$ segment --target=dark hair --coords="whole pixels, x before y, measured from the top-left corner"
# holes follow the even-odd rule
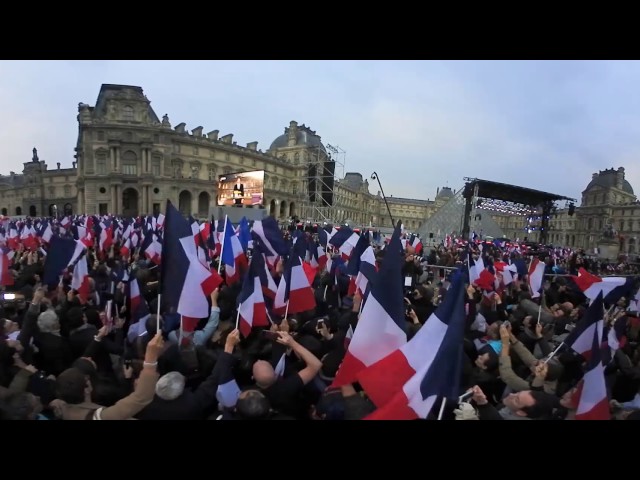
[[[2,419],[7,420],[30,420],[34,412],[34,405],[32,401],[33,394],[25,392],[15,392],[10,394],[5,398],[1,407],[2,413]]]
[[[84,402],[85,398],[84,394],[87,382],[87,379],[84,373],[78,369],[72,367],[62,372],[56,379],[56,393],[58,398],[69,404],[79,404]]]
[[[526,413],[526,416],[531,419],[537,419],[550,418],[554,409],[560,406],[559,400],[556,396],[539,391],[531,390],[530,393],[535,402],[532,406],[523,407],[519,409]]]
[[[241,396],[237,401],[236,406],[236,410],[242,420],[263,420],[267,419],[271,411],[269,402],[262,392],[252,389],[253,390],[248,390],[246,394]]]

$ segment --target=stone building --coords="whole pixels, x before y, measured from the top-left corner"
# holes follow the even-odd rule
[[[369,193],[369,183],[358,173],[347,173],[343,179],[333,181],[335,165],[318,135],[308,127],[292,121],[264,153],[254,141],[240,147],[231,133],[220,136],[218,129],[205,134],[202,125],[188,130],[185,122],[172,126],[168,115],[159,118],[141,87],[104,84],[101,88],[94,106],[83,103],[78,104],[78,134],[74,168],[49,171],[45,162],[38,159],[34,150],[34,159],[24,164],[23,173],[0,177],[0,209],[10,215],[47,215],[65,211],[104,215],[110,213],[131,216],[162,211],[167,197],[185,214],[206,218],[215,202],[218,175],[244,171],[265,170],[264,206],[270,214],[283,222],[293,217],[311,221],[350,222],[357,226],[391,226],[382,196]],[[389,200],[395,219],[405,219],[405,226],[418,225],[435,208],[436,202],[391,198]]]
[[[0,175],[0,213],[5,216],[55,216],[76,211],[78,194],[76,186],[77,170],[74,163],[73,168],[62,168],[58,162],[56,170],[49,170],[45,161],[40,159],[36,148],[34,147],[31,161],[23,163],[23,171],[20,175],[12,171],[9,175]]]
[[[582,193],[580,206],[575,208],[574,215],[569,215],[569,209],[558,209],[550,221],[550,240],[555,244],[591,250],[597,247],[600,240],[605,232],[610,231],[619,242],[620,253],[638,255],[638,237],[640,237],[640,205],[629,182],[626,180],[624,167],[616,169],[612,168],[594,173],[590,182]]]

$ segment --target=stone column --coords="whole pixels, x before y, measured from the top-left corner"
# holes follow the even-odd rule
[[[82,215],[85,213],[84,208],[84,189],[78,189],[77,202],[77,208],[78,214]]]
[[[150,207],[149,202],[149,195],[150,187],[146,185],[143,189],[144,207],[144,214],[149,214]]]
[[[120,149],[119,147],[115,147],[115,170],[116,172],[120,172]]]
[[[196,194],[192,194],[191,214],[194,218],[198,216],[199,212],[198,211],[198,197],[197,192]]]
[[[148,205],[148,209],[147,213],[151,215],[152,213],[153,215],[153,199],[152,188],[150,187],[148,187],[147,193]]]
[[[111,204],[110,213],[115,215],[117,207],[116,202],[116,194],[117,194],[115,185],[111,185]]]
[[[109,150],[110,156],[111,170],[115,172],[116,170],[117,172],[116,155],[116,147],[110,147]]]

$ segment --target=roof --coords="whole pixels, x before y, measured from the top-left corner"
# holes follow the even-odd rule
[[[585,190],[586,191],[590,190],[593,186],[598,186],[606,189],[611,188],[616,188],[617,178],[619,172],[613,169],[606,169],[608,170],[601,171],[597,174],[594,174],[594,177],[588,185]],[[627,193],[634,195],[634,191],[631,185],[627,180],[623,178],[622,183],[622,190]],[[624,171],[621,172],[624,176]]]
[[[478,197],[514,202],[530,206],[537,206],[549,201],[553,201],[566,200],[575,202],[575,199],[559,195],[523,187],[497,182],[478,179],[469,179],[464,188],[464,197],[468,198],[474,195],[475,188],[478,187]]]
[[[454,196],[454,194],[453,190],[449,187],[442,187],[439,191],[436,196],[436,198],[450,198]]]
[[[432,205],[435,203],[431,200],[415,199],[405,198],[392,196],[388,196],[387,199],[390,203],[399,204],[422,205]]]
[[[102,84],[95,106],[94,111],[98,116],[102,116],[106,115],[106,106],[107,100],[112,99],[120,100],[126,103],[128,101],[143,101],[147,103],[149,120],[153,123],[161,123],[140,86],[109,84]]]
[[[317,135],[306,126],[302,125],[303,126],[297,126],[296,131],[296,146],[319,147],[322,151],[326,153],[326,149],[322,143],[320,136]],[[286,127],[284,134],[276,138],[272,143],[269,150],[279,149],[288,146],[288,135],[290,127]]]

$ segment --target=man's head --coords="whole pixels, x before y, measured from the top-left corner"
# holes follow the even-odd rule
[[[559,405],[558,399],[552,395],[543,392],[531,390],[526,390],[507,395],[503,400],[504,406],[517,416],[535,419],[551,415],[553,409]]]
[[[39,397],[27,392],[17,392],[11,393],[4,399],[4,404],[2,410],[3,418],[9,420],[35,420],[42,411],[43,407]]]
[[[72,367],[62,372],[56,379],[56,397],[69,404],[79,404],[86,401],[90,401],[92,388],[89,376],[82,372],[80,369]]]
[[[258,387],[263,388],[267,388],[273,384],[274,384],[277,379],[273,366],[268,362],[263,360],[259,360],[254,363],[253,368],[253,377],[255,382]]]
[[[177,399],[183,394],[186,382],[185,378],[181,373],[173,371],[166,374],[159,378],[155,390],[157,396],[161,399],[167,401],[171,401]]]
[[[240,393],[236,405],[236,412],[242,420],[262,420],[267,419],[271,411],[270,405],[268,400],[262,392],[251,388]]]

